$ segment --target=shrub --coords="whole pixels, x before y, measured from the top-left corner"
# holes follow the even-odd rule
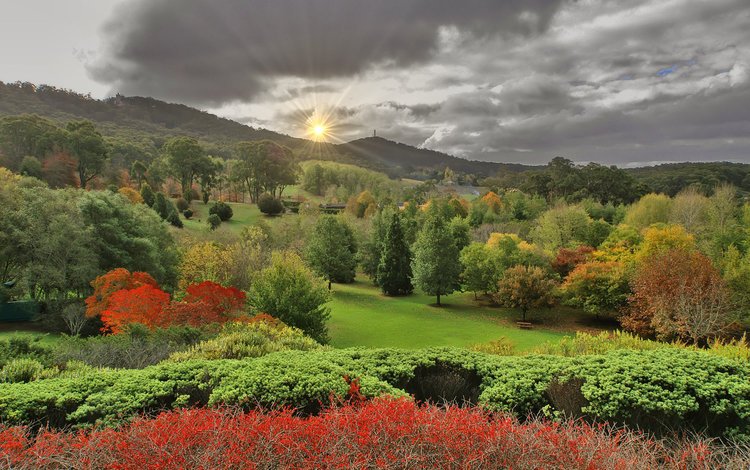
[[[215,230],[221,225],[221,221],[220,217],[216,214],[212,214],[208,216],[207,220],[210,230]]]
[[[269,215],[276,215],[280,214],[284,211],[284,207],[282,202],[269,194],[264,194],[259,197],[258,202],[257,202],[259,210],[264,214]]]
[[[651,440],[639,433],[601,425],[593,426],[571,421],[555,424],[536,419],[520,422],[508,415],[491,415],[480,410],[451,407],[419,406],[408,400],[376,400],[362,405],[351,404],[335,407],[316,417],[297,417],[290,411],[237,413],[233,410],[195,409],[164,413],[154,419],[140,418],[119,430],[94,429],[79,433],[47,432],[36,435],[25,428],[0,428],[0,459],[14,469],[59,468],[378,468],[386,469],[417,468],[510,468],[597,469],[654,468],[676,469],[744,468],[750,455],[747,448],[726,446],[704,439]]]
[[[144,199],[140,193],[134,189],[127,187],[119,188],[118,193],[122,195],[132,203],[135,204],[139,204],[144,203]]]
[[[217,214],[223,223],[231,219],[233,215],[233,210],[229,205],[221,201],[214,203],[209,210],[209,214]]]
[[[750,437],[750,370],[746,364],[688,349],[659,349],[651,351],[612,351],[606,354],[570,358],[551,356],[502,357],[456,349],[441,348],[424,350],[366,349],[293,351],[278,352],[254,359],[169,362],[139,370],[100,370],[28,383],[9,384],[0,389],[0,420],[7,423],[46,423],[55,427],[120,422],[140,413],[152,413],[170,408],[200,405],[241,405],[248,408],[290,406],[302,413],[315,413],[334,396],[345,397],[351,387],[342,377],[358,377],[363,395],[369,398],[382,395],[402,396],[409,392],[426,401],[440,401],[449,397],[476,400],[485,408],[500,412],[511,411],[521,417],[544,412],[556,414],[555,402],[565,403],[549,396],[550,384],[581,383],[580,391],[571,386],[565,392],[572,396],[579,392],[586,404],[580,411],[586,420],[631,424],[649,431],[702,431],[712,436],[723,436],[746,440]]]
[[[187,219],[191,219],[193,215],[193,211],[189,209],[187,209],[183,211],[183,216]]]
[[[183,361],[197,359],[240,359],[263,356],[269,353],[286,350],[301,350],[305,351],[319,349],[320,345],[297,329],[283,325],[279,326],[274,326],[264,322],[256,322],[252,323],[229,323],[225,324],[220,334],[215,338],[207,340],[196,345],[186,351],[173,354],[169,359],[173,361]]]
[[[0,370],[0,383],[23,383],[45,378],[54,377],[59,371],[56,369],[46,369],[44,365],[36,359],[26,358],[13,359],[5,364]]]
[[[177,208],[180,212],[184,212],[186,210],[190,208],[188,201],[183,198],[178,198],[175,203],[175,204]]]
[[[50,363],[52,352],[51,348],[43,345],[39,342],[41,337],[32,338],[24,336],[14,336],[4,340],[0,340],[0,368],[4,366],[9,362],[16,359],[33,359],[47,365]]]
[[[152,189],[148,183],[144,183],[141,189],[140,193],[143,200],[146,205],[153,208],[155,201],[155,195]]]

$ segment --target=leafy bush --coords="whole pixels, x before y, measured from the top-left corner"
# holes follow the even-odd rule
[[[334,396],[346,396],[350,386],[342,377],[359,377],[363,396],[370,397],[386,394],[400,396],[410,393],[425,401],[442,401],[452,398],[471,398],[474,389],[479,404],[492,411],[511,411],[523,418],[529,414],[567,412],[554,406],[566,402],[549,396],[550,384],[575,381],[581,387],[566,392],[582,394],[582,416],[589,420],[607,420],[634,425],[655,432],[677,429],[706,431],[710,435],[747,439],[750,428],[750,370],[746,364],[688,349],[661,349],[650,351],[612,351],[606,354],[569,358],[553,356],[502,357],[448,348],[422,350],[368,349],[293,351],[278,352],[255,359],[169,362],[139,370],[106,370],[83,372],[74,377],[60,377],[23,384],[10,384],[0,389],[0,420],[9,423],[47,423],[53,426],[84,425],[97,422],[115,423],[141,412],[151,413],[170,408],[199,405],[234,405],[271,407],[291,406],[303,413],[315,413]]]
[[[36,380],[55,376],[60,371],[54,368],[48,370],[42,363],[35,359],[27,358],[21,358],[19,359],[13,359],[5,364],[0,370],[0,383],[21,383],[30,382]]]
[[[261,213],[268,215],[276,215],[280,214],[284,211],[284,207],[282,202],[269,194],[262,194],[258,200],[258,207]]]
[[[192,210],[188,209],[187,209],[183,211],[183,216],[187,219],[191,219],[193,215],[194,214]]]
[[[217,201],[209,210],[209,214],[216,214],[223,223],[231,219],[233,215],[233,211],[231,207],[227,204],[221,201]]]
[[[208,216],[207,220],[210,230],[214,230],[218,228],[221,224],[221,220],[219,216],[216,214],[212,214]]]
[[[189,205],[188,201],[183,198],[178,198],[175,203],[177,209],[181,212],[183,212],[189,209]]]
[[[173,361],[183,361],[197,359],[240,359],[258,357],[274,352],[286,350],[301,350],[305,351],[319,349],[321,345],[310,338],[305,336],[300,330],[283,325],[279,326],[274,326],[264,322],[254,323],[229,323],[224,326],[220,334],[215,338],[207,340],[196,345],[186,351],[173,354],[169,359]]]
[[[46,365],[50,364],[52,353],[52,349],[39,343],[41,337],[32,338],[25,336],[15,336],[4,340],[0,340],[0,369],[13,360],[22,359],[32,359],[40,362]]]
[[[744,468],[750,455],[747,448],[726,446],[703,439],[651,440],[641,434],[604,426],[593,426],[578,422],[551,423],[539,420],[518,421],[509,415],[494,416],[480,410],[451,407],[417,406],[410,400],[378,400],[358,406],[351,404],[333,408],[316,417],[295,417],[290,411],[237,413],[233,410],[194,409],[165,413],[153,419],[141,418],[118,430],[94,429],[79,433],[47,432],[36,435],[25,428],[0,428],[0,459],[14,469],[60,468],[98,468],[353,468],[538,468],[555,469],[656,468],[675,469]]]

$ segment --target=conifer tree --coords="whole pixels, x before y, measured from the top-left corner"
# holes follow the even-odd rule
[[[414,249],[414,258],[412,264],[412,268],[414,276],[414,284],[427,294],[436,296],[438,306],[441,306],[441,296],[454,292],[459,284],[459,277],[461,270],[461,265],[459,261],[459,252],[450,229],[444,218],[434,213],[426,221],[418,236]]]
[[[377,281],[383,293],[390,296],[405,295],[412,293],[413,289],[411,280],[412,276],[411,261],[411,251],[405,239],[401,223],[401,218],[398,213],[393,213],[383,243],[383,247],[377,271]]]

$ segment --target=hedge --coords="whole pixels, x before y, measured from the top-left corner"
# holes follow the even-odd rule
[[[418,400],[455,400],[479,404],[492,411],[512,411],[522,418],[530,414],[576,415],[589,419],[629,424],[657,432],[676,429],[704,431],[711,435],[748,439],[750,428],[750,371],[747,365],[698,351],[663,349],[648,351],[612,351],[605,354],[571,358],[555,356],[502,357],[452,348],[437,348],[412,351],[392,349],[356,349],[276,352],[260,358],[239,360],[191,360],[183,362],[167,362],[140,370],[85,370],[71,376],[7,385],[0,388],[0,421],[10,424],[42,423],[56,427],[119,423],[135,415],[188,406],[242,405],[247,408],[290,406],[305,414],[315,413],[334,396],[343,397],[349,389],[344,376],[361,378],[361,391],[366,397],[414,395]]]

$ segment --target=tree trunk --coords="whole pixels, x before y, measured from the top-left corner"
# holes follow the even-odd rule
[[[328,281],[328,290],[330,291],[332,288],[332,283],[330,279]]]
[[[437,293],[437,306],[441,306],[440,295],[440,293]]]
[[[527,311],[526,309],[522,309],[522,321],[526,322],[526,315]]]

